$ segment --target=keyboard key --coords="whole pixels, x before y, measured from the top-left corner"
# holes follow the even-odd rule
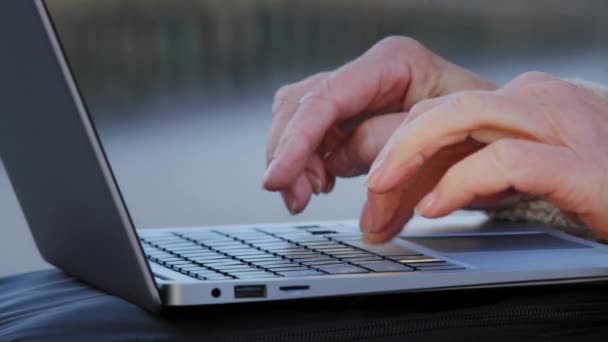
[[[231,259],[223,255],[213,255],[211,256],[204,256],[186,257],[187,259],[198,262],[199,263],[205,263],[216,262],[225,260],[229,260]]]
[[[312,257],[300,257],[292,258],[293,260],[304,263],[321,261],[336,260],[335,258],[331,258],[330,256],[320,255],[318,256],[316,255]]]
[[[268,267],[267,269],[273,272],[295,271],[308,270],[309,268],[304,266],[296,265],[288,265],[284,266],[276,266]]]
[[[164,257],[158,258],[156,259],[162,262],[174,262],[183,261],[184,259],[178,257],[172,256],[170,257]]]
[[[382,256],[392,256],[415,255],[421,255],[419,252],[390,243],[387,243],[383,245],[375,245],[367,244],[361,241],[345,241],[345,243],[352,246],[369,252],[375,254]]]
[[[224,255],[214,252],[209,252],[201,251],[201,252],[179,253],[179,255],[185,258],[189,258],[192,259],[196,258],[201,259],[206,259],[210,260],[217,259],[224,259],[228,258]]]
[[[332,234],[336,234],[337,232],[333,230],[325,229],[318,229],[312,230],[308,230],[308,232],[314,235],[321,235]]]
[[[189,266],[184,266],[180,268],[183,270],[185,270],[191,272],[198,272],[209,271],[207,268],[203,267],[199,265],[191,265]],[[214,272],[212,271],[210,271],[210,272]]]
[[[327,253],[333,256],[341,258],[348,257],[358,257],[373,256],[375,255],[366,252],[360,251],[354,251],[347,250],[343,251],[335,252],[331,253]]]
[[[256,257],[265,256],[269,254],[267,253],[262,251],[249,249],[251,250],[247,250],[235,252],[230,252],[226,254],[228,254],[235,257]]]
[[[180,259],[178,260],[176,260],[164,261],[165,264],[170,265],[180,265],[191,264],[191,262],[186,260]]]
[[[216,268],[220,271],[228,273],[239,272],[248,272],[259,271],[259,269],[257,268],[245,265],[246,266],[234,266],[220,267]]]
[[[386,260],[381,260],[383,261],[378,261],[358,263],[358,265],[362,267],[370,270],[374,272],[407,272],[414,271],[415,269],[398,263]]]
[[[229,261],[216,262],[212,262],[200,263],[208,267],[219,268],[223,267],[238,266],[247,265],[247,264],[234,260],[227,260]]]
[[[351,251],[356,250],[348,246],[340,245],[327,245],[323,246],[315,247],[310,247],[318,251],[329,252],[347,251]]]
[[[431,263],[438,263],[445,262],[444,260],[432,257],[421,255],[417,256],[408,256],[404,257],[402,256],[398,258],[389,258],[397,262],[405,264],[410,264]]]
[[[297,246],[293,245],[295,246],[284,248],[272,248],[271,251],[275,253],[293,253],[300,252],[305,251],[303,252],[309,251],[309,250],[303,247]]]
[[[231,239],[225,238],[227,239],[219,240],[194,240],[201,244],[205,246],[216,247],[232,246],[242,244],[239,242]]]
[[[323,265],[340,265],[344,264],[344,262],[338,259],[329,259],[327,260],[316,261],[308,262],[300,262],[303,263],[305,265],[313,267],[315,267]]]
[[[302,270],[300,271],[288,271],[276,272],[280,275],[286,277],[297,277],[316,276],[321,276],[326,274],[313,270]]]
[[[238,259],[244,260],[244,261],[257,263],[258,262],[270,262],[278,260],[284,260],[283,258],[270,255],[266,254],[268,255],[260,256],[252,256],[254,257],[248,256],[239,256]]]
[[[349,262],[354,263],[369,261],[378,261],[383,260],[382,257],[377,256],[372,254],[369,254],[365,256],[353,256],[355,257],[346,256],[341,257],[341,259]]]
[[[250,251],[254,250],[252,247],[240,244],[238,245],[228,246],[214,247],[215,250],[227,253],[236,253],[244,251]]]
[[[324,265],[316,266],[314,267],[326,273],[334,275],[337,274],[345,274],[366,273],[370,272],[365,269],[353,265],[345,264],[341,264],[339,265]]]
[[[286,258],[295,259],[299,259],[314,258],[319,256],[320,254],[312,252],[302,252],[298,253],[290,253],[282,254],[280,253],[278,254]]]
[[[273,260],[271,261],[267,261],[253,262],[253,264],[263,267],[268,267],[286,265],[300,265],[297,263],[295,263],[288,260]]]
[[[279,239],[280,240],[264,242],[259,242],[253,243],[253,245],[258,246],[273,246],[276,248],[287,248],[296,247],[298,246],[290,242]]]

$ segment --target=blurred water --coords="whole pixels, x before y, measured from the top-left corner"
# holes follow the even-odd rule
[[[64,7],[57,22],[81,86],[94,115],[104,144],[137,227],[152,227],[353,218],[357,217],[365,192],[361,178],[339,181],[332,195],[315,197],[306,212],[296,217],[289,216],[278,195],[261,191],[261,179],[264,168],[264,149],[270,123],[270,109],[273,92],[278,85],[295,80],[313,71],[330,68],[359,54],[374,41],[386,34],[401,33],[417,36],[449,58],[501,83],[524,71],[542,70],[564,77],[574,77],[608,83],[608,49],[606,43],[606,23],[594,19],[597,15],[576,2],[572,11],[549,8],[542,22],[535,22],[534,6],[518,1],[506,5],[504,15],[473,2],[402,2],[386,0],[375,2],[352,2],[358,6],[345,6],[346,2],[298,2],[296,7],[287,7],[283,1],[259,1],[263,6],[238,7],[237,2],[200,1],[155,2],[146,9],[134,1],[88,2],[88,10],[78,1],[60,0]],[[37,253],[7,178],[0,167],[0,275],[46,267]],[[181,21],[186,5],[204,4],[241,25],[221,40],[212,25],[203,31],[198,25],[207,21],[194,16]],[[435,15],[445,21],[430,28],[425,17],[411,17],[411,23],[396,21],[395,8],[408,8],[409,13]],[[270,34],[272,44],[253,39],[257,45],[242,39],[253,29]],[[324,27],[339,20],[343,30],[327,37],[308,21]],[[156,55],[158,39],[174,44],[164,48],[172,57]],[[209,43],[213,51],[203,53],[188,42]],[[222,27],[222,20],[199,11],[201,16]],[[365,15],[367,11],[383,14],[384,22]],[[161,11],[154,9],[159,3],[177,5]],[[246,21],[254,12],[258,21]],[[117,7],[122,16],[112,15]],[[560,19],[571,25],[560,25]]]

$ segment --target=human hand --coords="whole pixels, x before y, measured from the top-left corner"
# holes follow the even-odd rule
[[[369,242],[383,242],[397,234],[409,218],[404,212],[410,212],[415,205],[421,215],[430,218],[443,216],[465,206],[479,196],[487,196],[511,190],[545,198],[563,211],[604,236],[608,235],[608,100],[585,89],[543,73],[527,73],[516,78],[495,92],[471,91],[420,102],[413,107],[408,117],[395,132],[373,164],[368,181],[368,199],[361,218],[362,227]],[[436,185],[418,192],[419,197],[428,192],[420,201],[399,202],[399,197],[415,188],[418,177],[436,177]],[[425,175],[431,163],[441,160],[441,154],[454,149],[463,149],[461,158],[441,165],[441,174]]]
[[[280,191],[287,207],[292,214],[300,213],[310,201],[312,193],[330,192],[335,182],[335,176],[349,177],[365,174],[388,138],[404,119],[408,110],[420,100],[437,97],[459,91],[476,89],[487,90],[498,88],[493,83],[483,80],[476,75],[437,56],[414,40],[404,37],[390,37],[381,41],[357,59],[331,72],[314,75],[297,83],[282,87],[276,94],[273,106],[272,128],[267,150],[268,167],[264,179],[264,186],[267,190]]]

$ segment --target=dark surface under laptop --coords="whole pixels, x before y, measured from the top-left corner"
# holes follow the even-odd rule
[[[117,297],[96,290],[56,270],[47,270],[0,279],[0,341],[36,340],[53,341],[140,341],[144,340],[165,341],[365,341],[535,341],[549,339],[553,341],[605,341],[608,334],[608,293],[604,284],[467,290],[423,293],[335,298],[185,308],[181,307],[169,308],[160,313],[153,314]]]

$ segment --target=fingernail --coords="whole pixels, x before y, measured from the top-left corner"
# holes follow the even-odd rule
[[[291,214],[291,215],[295,215],[299,212],[297,212],[298,204],[296,199],[292,199],[289,206],[289,210]]]
[[[324,192],[326,193],[330,193],[334,189],[336,181],[335,182],[335,178],[334,180],[328,180],[328,183],[326,188]]]
[[[437,202],[438,195],[436,191],[432,191],[432,192],[426,195],[419,203],[415,208],[415,213],[419,215],[424,216],[431,212],[433,208]]]
[[[285,206],[291,215],[295,215],[296,214],[295,209],[297,209],[297,201],[286,191],[282,191],[281,194]]]
[[[374,162],[371,167],[368,176],[366,180],[366,183],[367,187],[372,188],[377,184],[380,178],[381,174],[380,170],[382,165],[383,165],[384,161],[383,159]]]
[[[317,177],[315,176],[314,175],[312,180],[313,182],[313,192],[317,195],[321,193],[322,191],[322,183],[320,179]]]
[[[265,171],[263,178],[264,183],[266,183],[269,179],[273,171],[275,164],[275,160],[273,159],[268,165]]]

